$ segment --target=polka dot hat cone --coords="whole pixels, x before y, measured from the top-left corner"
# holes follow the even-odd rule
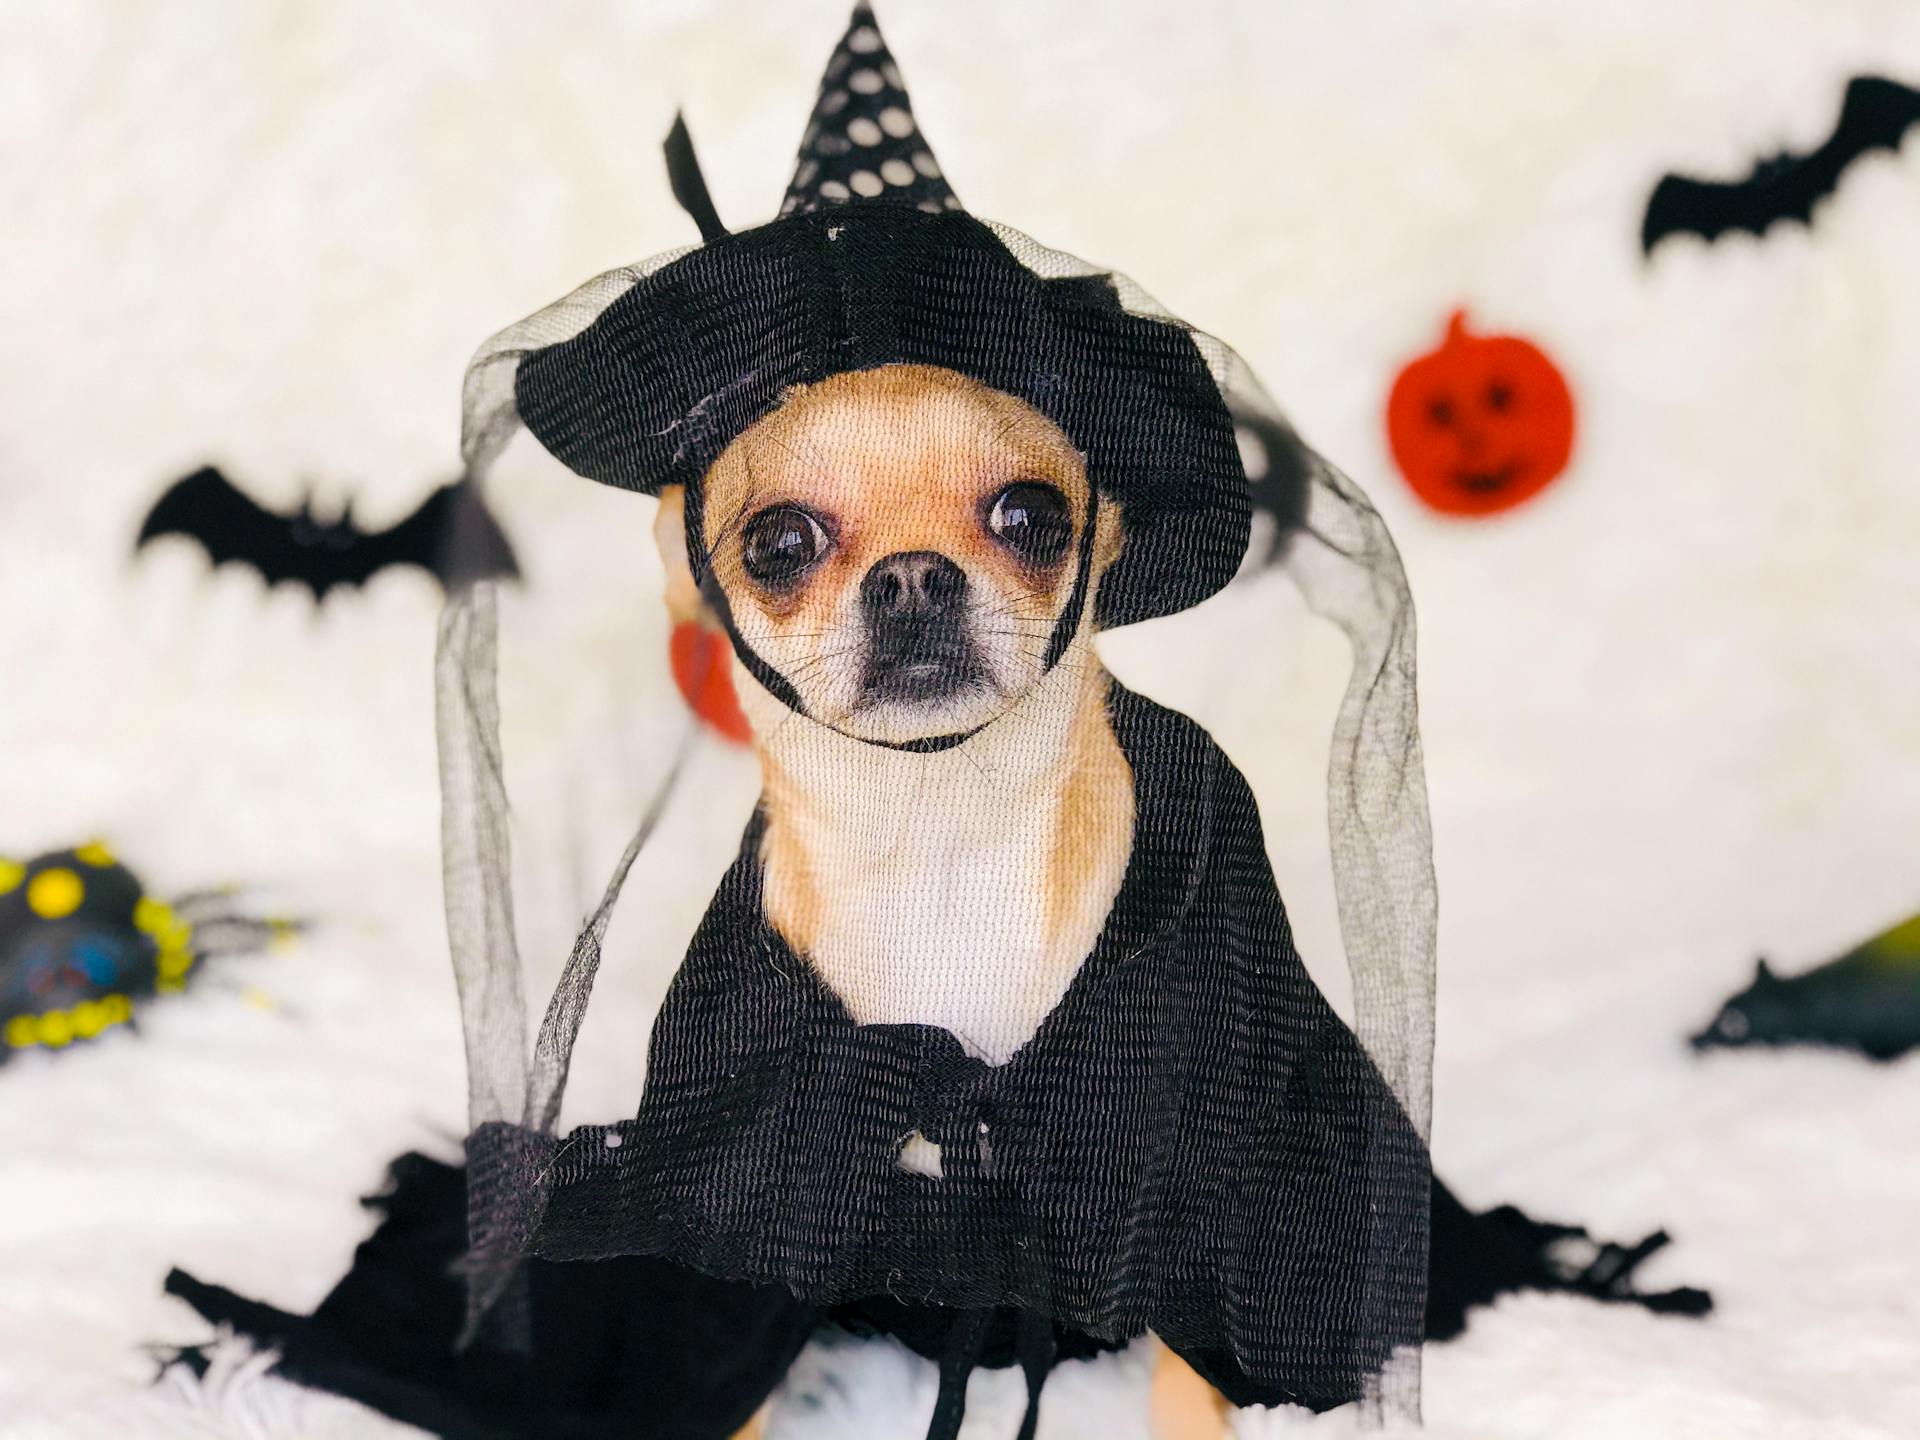
[[[796,171],[781,207],[782,216],[860,200],[913,206],[930,213],[961,208],[916,124],[902,76],[884,42],[870,8],[857,6],[847,31],[825,69],[817,102],[803,137]]]

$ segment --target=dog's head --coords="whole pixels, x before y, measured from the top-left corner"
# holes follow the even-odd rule
[[[1063,614],[1076,634],[1090,624],[1094,584],[1121,546],[1118,511],[1104,503],[1089,537],[1090,489],[1083,458],[1060,429],[1028,403],[944,368],[893,364],[796,388],[725,450],[706,476],[701,530],[714,584],[723,592],[738,637],[797,694],[809,715],[858,738],[896,744],[971,731],[1006,713],[1049,673]],[[1069,614],[1084,567],[1087,579],[1079,614]]]

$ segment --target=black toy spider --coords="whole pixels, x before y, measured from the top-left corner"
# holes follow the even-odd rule
[[[200,961],[217,955],[257,951],[270,940],[298,928],[289,922],[228,913],[224,892],[198,891],[170,902],[147,894],[141,881],[98,841],[48,853],[23,863],[0,856],[0,1063],[18,1051],[34,1048],[61,1049],[133,1020],[135,1005],[159,994],[179,992]]]

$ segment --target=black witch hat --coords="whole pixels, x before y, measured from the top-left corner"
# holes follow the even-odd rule
[[[571,470],[602,482],[651,494],[674,483],[687,486],[690,554],[701,568],[700,480],[725,447],[796,385],[899,362],[947,367],[1029,402],[1057,423],[1083,453],[1101,500],[1119,503],[1126,544],[1098,591],[1096,620],[1112,627],[1196,605],[1231,580],[1247,548],[1250,503],[1232,422],[1212,371],[1190,332],[1175,320],[1128,311],[1111,275],[1041,276],[1012,247],[1049,251],[963,211],[926,142],[870,10],[861,5],[827,68],[779,219],[729,235],[707,207],[707,244],[641,278],[571,338],[521,354],[514,384],[514,405],[529,430]]]

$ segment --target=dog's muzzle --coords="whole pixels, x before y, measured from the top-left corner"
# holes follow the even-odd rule
[[[983,684],[987,677],[967,625],[967,576],[954,562],[934,551],[900,552],[875,562],[862,581],[859,596],[868,642],[860,693],[864,704],[933,702]]]

